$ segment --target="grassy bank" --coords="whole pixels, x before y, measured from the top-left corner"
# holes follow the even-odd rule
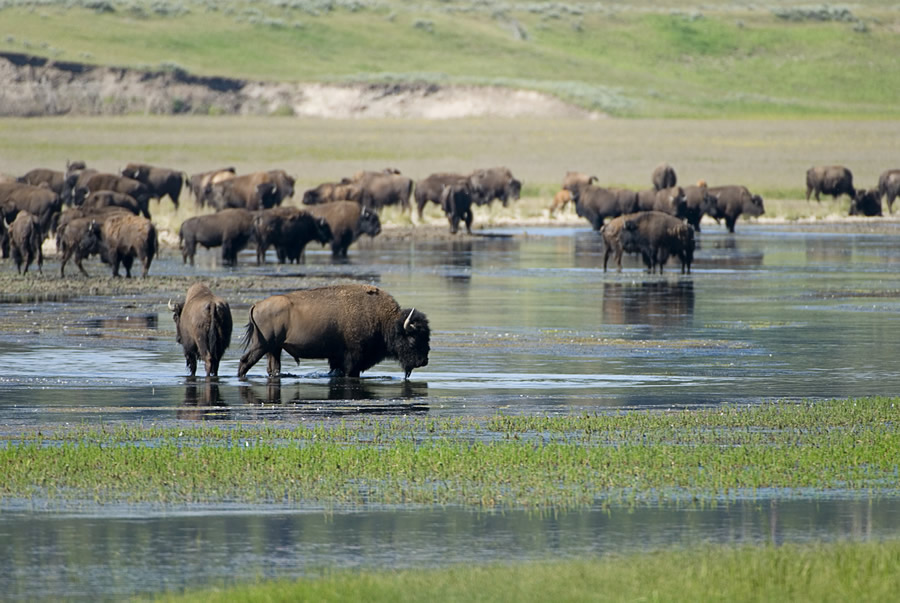
[[[895,571],[900,563],[900,542],[892,541],[881,543],[850,543],[752,548],[709,547],[688,551],[672,551],[616,556],[596,560],[455,567],[445,569],[384,572],[335,572],[316,578],[209,589],[159,598],[166,601],[441,601],[633,601],[637,600],[656,601],[894,601],[900,585],[900,575]]]
[[[752,496],[761,489],[823,494],[896,495],[898,485],[895,452],[900,446],[896,420],[898,399],[876,398],[803,404],[783,403],[664,412],[639,412],[556,418],[498,416],[488,419],[396,419],[388,423],[375,420],[282,428],[236,425],[226,427],[73,429],[52,434],[40,433],[11,438],[0,448],[1,497],[175,503],[234,501],[332,505],[374,503],[458,504],[479,507],[573,508],[593,504],[639,504],[666,501],[712,501],[733,496]]]
[[[706,2],[702,9],[685,9],[678,3],[520,3],[356,1],[352,2],[265,2],[220,4],[196,1],[2,2],[1,50],[34,53],[66,61],[150,68],[183,68],[193,73],[282,81],[404,81],[511,86],[545,91],[588,108],[619,116],[868,116],[897,117],[894,91],[900,87],[898,23],[900,15],[890,2],[871,2],[848,9],[805,9],[801,7],[752,7],[729,1]]]

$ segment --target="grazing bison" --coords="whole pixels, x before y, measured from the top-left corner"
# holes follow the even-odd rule
[[[550,215],[552,218],[554,212],[563,210],[573,198],[571,191],[567,189],[561,189],[556,193],[549,209]]]
[[[293,207],[280,207],[258,212],[254,219],[254,235],[257,246],[257,265],[264,263],[265,254],[269,246],[275,246],[278,263],[293,262],[299,263],[306,245],[311,241],[317,241],[323,245],[331,241],[332,233],[327,221],[323,218],[318,218],[306,211]]]
[[[680,218],[684,216],[686,207],[686,200],[683,188],[679,186],[675,186],[661,189],[649,189],[641,191],[637,193],[638,206],[638,211],[657,211],[667,213]]]
[[[473,219],[472,206],[473,200],[472,185],[468,179],[462,179],[445,185],[440,198],[441,206],[449,221],[451,234],[457,234],[460,221],[464,222],[467,233],[471,235],[471,226]]]
[[[729,233],[733,233],[737,218],[742,214],[757,217],[765,213],[762,197],[750,193],[746,187],[738,185],[708,187],[709,201],[704,208],[704,213],[717,220],[724,219]]]
[[[426,204],[430,202],[441,205],[441,196],[445,186],[452,183],[469,178],[469,176],[463,174],[442,172],[431,174],[427,177],[416,182],[414,194],[418,216],[420,220],[423,218],[423,211]]]
[[[83,265],[83,260],[102,251],[102,229],[103,217],[98,215],[76,218],[68,221],[57,230],[56,245],[61,258],[60,276],[64,277],[65,266],[74,255],[74,261],[80,272],[85,276],[89,276]]]
[[[666,162],[660,164],[653,170],[651,179],[654,189],[658,191],[676,186],[677,184],[677,177],[674,168]]]
[[[143,183],[147,186],[150,196],[161,200],[167,194],[174,204],[176,209],[178,208],[180,195],[184,182],[185,174],[181,171],[138,163],[128,163],[121,173],[125,177],[133,179]]]
[[[195,376],[198,359],[203,359],[207,378],[217,376],[220,362],[230,344],[233,326],[231,311],[227,302],[214,294],[206,284],[196,282],[188,289],[184,302],[176,303],[169,302],[168,307],[172,311],[176,330],[176,342],[182,345],[187,367],[191,376]]]
[[[475,170],[470,177],[472,188],[472,198],[476,205],[488,205],[495,199],[499,199],[502,203],[503,207],[507,207],[509,200],[519,200],[521,191],[522,183],[514,177],[509,169],[505,167],[491,167],[493,168]]]
[[[269,172],[257,172],[234,177],[208,186],[208,197],[211,204],[218,210],[230,208],[244,208],[251,211],[271,208],[281,204],[282,200],[279,196],[279,189],[274,177]]]
[[[188,187],[194,197],[196,206],[203,207],[210,201],[208,194],[209,187],[213,184],[235,177],[236,172],[234,167],[225,167],[227,168],[218,169],[191,175],[188,180]]]
[[[861,189],[857,189],[856,194],[852,200],[849,211],[849,215],[853,216],[857,215],[870,217],[883,215],[882,210],[881,195],[878,189],[867,190]]]
[[[268,355],[268,376],[277,376],[281,370],[281,351],[285,351],[299,363],[299,358],[326,359],[333,374],[355,377],[385,359],[398,359],[407,380],[413,369],[428,365],[430,331],[426,315],[413,309],[402,309],[388,293],[374,286],[352,284],[339,285],[272,296],[254,304],[250,309],[245,342],[246,351],[240,360],[238,377],[242,378],[264,355]]]
[[[65,182],[65,172],[43,168],[37,168],[31,170],[16,180],[34,186],[44,184],[58,195],[62,195]]]
[[[151,194],[149,187],[144,183],[127,177],[111,174],[97,173],[88,178],[84,186],[89,192],[105,190],[126,194],[132,197],[139,203],[141,209],[141,213],[146,219],[150,220],[150,215],[148,207]],[[79,190],[77,186],[75,190]]]
[[[236,265],[238,253],[248,245],[253,235],[253,214],[245,209],[235,208],[223,210],[214,214],[191,217],[184,221],[179,230],[179,238],[184,262],[189,261],[193,267],[197,244],[209,248],[221,246],[223,265]]]
[[[658,265],[661,274],[664,265],[672,254],[680,258],[682,273],[690,273],[695,245],[693,228],[675,217],[663,212],[649,211],[617,217],[600,231],[604,241],[604,271],[606,271],[609,254],[614,251],[617,268],[620,272],[622,252],[640,253],[647,268],[651,274]]]
[[[832,195],[835,199],[842,194],[846,194],[852,199],[855,195],[852,172],[844,166],[819,166],[809,168],[806,173],[806,198],[809,202],[811,192],[815,194],[816,202],[820,201],[820,193]]]
[[[41,247],[43,239],[43,235],[38,218],[27,211],[19,211],[9,228],[9,234],[12,257],[20,274],[27,274],[28,268],[36,259],[39,272],[42,272],[43,256]],[[22,267],[24,262],[24,272]]]
[[[601,229],[605,218],[613,218],[621,215],[638,211],[638,200],[635,192],[622,189],[609,189],[588,185],[576,189],[573,193],[577,215],[586,219],[596,231]]]
[[[158,251],[158,241],[156,228],[149,219],[127,213],[122,212],[111,215],[103,222],[101,230],[102,246],[102,259],[112,266],[112,273],[113,277],[120,277],[119,268],[120,262],[125,268],[127,278],[131,278],[131,268],[135,258],[139,259],[142,267],[141,277],[146,277],[153,259]]]
[[[123,209],[135,215],[141,214],[143,209],[140,203],[135,199],[129,195],[112,191],[103,190],[90,193],[81,203],[76,205],[81,209],[88,212],[97,210],[107,207],[115,207]]]
[[[349,246],[364,234],[373,237],[381,233],[381,224],[378,214],[372,210],[361,206],[357,203],[352,201],[336,201],[309,208],[310,213],[326,220],[332,233],[331,244],[332,254],[335,258],[347,256]]]
[[[45,186],[36,186],[20,183],[11,183],[7,184],[0,184],[0,210],[9,225],[13,222],[20,211],[28,212],[37,218],[42,239],[50,232],[55,231],[62,206],[61,197]]]
[[[892,213],[892,205],[897,196],[900,196],[900,169],[891,169],[884,172],[880,175],[878,185],[879,198],[886,197],[889,213]]]

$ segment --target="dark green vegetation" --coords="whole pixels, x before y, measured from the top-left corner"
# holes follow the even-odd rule
[[[235,501],[337,505],[371,503],[459,504],[486,507],[571,508],[598,503],[620,504],[708,502],[735,496],[755,496],[761,488],[814,494],[895,495],[898,487],[896,450],[900,449],[896,397],[798,404],[773,403],[756,406],[603,414],[575,417],[531,417],[497,416],[485,420],[412,418],[288,427],[233,425],[226,427],[171,428],[137,427],[83,428],[10,437],[0,451],[1,495],[18,498],[70,498],[100,501],[144,501],[168,503]]]
[[[900,541],[878,543],[852,543],[754,548],[707,547],[698,550],[656,552],[578,561],[455,567],[446,569],[364,573],[334,572],[315,579],[271,582],[219,590],[210,589],[162,599],[170,601],[467,601],[644,601],[894,601],[900,585]]]
[[[193,73],[282,81],[415,81],[501,85],[545,91],[587,107],[620,116],[897,116],[894,92],[900,88],[900,38],[896,33],[900,17],[892,2],[869,2],[846,9],[747,6],[726,1],[705,2],[702,9],[686,8],[677,3],[555,2],[501,3],[465,1],[437,2],[282,0],[222,4],[197,0],[117,2],[113,0],[66,2],[4,0],[1,4],[0,49],[40,54],[62,60],[150,68],[181,68]]]

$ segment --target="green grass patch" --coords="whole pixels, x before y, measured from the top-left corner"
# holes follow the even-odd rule
[[[754,547],[702,547],[696,550],[654,552],[612,556],[590,560],[560,561],[375,572],[326,572],[323,576],[292,581],[285,580],[202,590],[158,598],[167,601],[384,601],[388,602],[425,601],[508,601],[513,602],[576,601],[816,601],[894,601],[900,585],[900,541],[874,543],[840,543]]]
[[[111,10],[101,11],[62,1],[1,3],[0,49],[88,63],[154,68],[174,64],[194,73],[283,81],[388,80],[490,84],[543,90],[586,107],[622,116],[897,116],[894,91],[900,88],[898,14],[889,4],[868,3],[839,18],[810,18],[799,12],[791,18],[765,10],[752,10],[721,1],[705,5],[704,10],[685,13],[664,5],[535,3],[516,5],[470,2],[290,2],[214,4],[201,2],[165,3],[137,0],[127,4],[107,3]]]
[[[499,416],[487,419],[396,419],[386,423],[368,420],[283,429],[259,426],[172,428],[77,428],[53,434],[29,434],[9,440],[0,450],[0,497],[174,503],[230,501],[340,505],[374,503],[454,504],[490,508],[572,508],[596,504],[639,504],[660,502],[715,501],[733,496],[753,496],[759,489],[862,495],[896,495],[898,486],[896,450],[900,449],[896,397],[798,404],[782,403],[663,412],[622,412],[572,417],[529,417]]]

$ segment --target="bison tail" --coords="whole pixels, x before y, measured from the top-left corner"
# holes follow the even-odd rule
[[[261,339],[261,333],[253,315],[255,307],[255,305],[250,307],[248,322],[242,342],[242,347],[245,352],[249,348],[254,339]]]

